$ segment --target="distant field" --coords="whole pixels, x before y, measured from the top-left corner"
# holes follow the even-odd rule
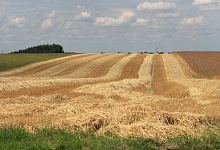
[[[0,71],[2,71],[15,68],[21,67],[28,64],[41,61],[44,61],[57,58],[67,56],[72,55],[74,54],[68,53],[48,53],[40,54],[36,53],[32,54],[22,53],[24,54],[0,54]]]
[[[183,58],[188,64],[194,73],[195,71],[195,75],[199,76],[200,74],[202,78],[203,77],[207,77],[220,76],[220,52],[177,52],[177,54]]]

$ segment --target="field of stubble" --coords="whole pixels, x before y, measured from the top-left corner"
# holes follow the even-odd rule
[[[74,55],[38,63],[17,69],[0,73],[0,127],[22,124],[29,132],[36,128],[52,127],[57,128],[67,128],[73,130],[80,129],[85,130],[89,128],[93,129],[99,134],[109,131],[120,136],[125,137],[132,135],[139,137],[150,138],[164,138],[170,135],[184,134],[195,135],[199,135],[209,127],[214,127],[220,121],[220,80],[200,79],[193,78],[186,66],[189,64],[182,62],[175,54],[113,54],[89,54],[84,54]]]

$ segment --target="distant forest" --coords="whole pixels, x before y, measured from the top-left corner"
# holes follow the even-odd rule
[[[52,44],[52,45],[47,44],[45,45],[37,45],[39,46],[30,47],[26,49],[13,52],[11,53],[64,53],[63,47],[60,45],[56,44]]]

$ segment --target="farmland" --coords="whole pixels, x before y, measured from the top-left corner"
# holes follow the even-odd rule
[[[172,135],[184,134],[198,136],[202,134],[208,128],[214,129],[219,122],[220,118],[220,80],[212,80],[204,78],[198,79],[187,76],[187,72],[181,64],[181,57],[176,57],[176,54],[126,54],[122,53],[118,54],[92,54],[81,54],[64,57],[32,64],[24,67],[0,73],[0,126],[6,126],[23,124],[24,128],[31,132],[36,128],[44,128],[50,126],[56,128],[66,128],[72,130],[82,129],[80,130],[93,129],[98,134],[102,134],[109,131],[122,137],[126,137],[130,135],[147,138],[158,138],[162,139]],[[190,63],[191,61],[184,59]]]
[[[189,69],[193,75],[199,77],[216,78],[220,78],[220,52],[178,52],[175,54],[177,54],[183,58],[187,63],[189,65]]]
[[[73,54],[68,53],[64,53],[42,54],[37,53],[33,54],[29,53],[21,54],[0,54],[0,71],[3,71],[9,69],[21,67],[28,64],[40,61],[45,61],[51,59],[59,58],[60,57],[64,57]]]

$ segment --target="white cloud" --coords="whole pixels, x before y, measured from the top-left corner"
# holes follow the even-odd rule
[[[220,10],[220,4],[216,5],[218,4],[211,4],[209,5],[204,5],[200,6],[200,8],[198,9],[203,10],[208,10],[206,11],[212,10],[210,11],[215,10]]]
[[[83,12],[75,18],[78,20],[85,20],[90,18],[91,17],[91,13],[87,12]]]
[[[91,13],[86,12],[82,12],[81,15],[83,18],[89,18],[91,15]]]
[[[52,27],[54,24],[53,20],[50,18],[46,19],[41,25],[42,29],[46,29]]]
[[[203,21],[203,17],[201,16],[193,18],[184,18],[181,23],[183,25],[197,25],[202,23]]]
[[[198,5],[202,5],[215,4],[219,4],[220,2],[220,0],[196,0],[191,4],[198,6]]]
[[[148,19],[144,19],[140,18],[136,20],[136,23],[141,23],[141,24],[149,22],[146,20]]]
[[[137,6],[137,10],[141,11],[142,10],[172,10],[177,8],[177,5],[175,3],[171,2],[161,2],[163,1],[152,3],[147,1],[143,3],[142,3]]]
[[[67,28],[68,29],[73,27],[75,23],[70,19],[66,22],[65,28]]]
[[[220,10],[220,0],[195,0],[192,4],[192,5],[197,6],[199,6],[199,9],[202,10],[212,10],[210,11],[215,10]]]
[[[77,5],[77,9],[85,9],[85,7],[81,5]]]
[[[123,10],[121,14],[121,16],[120,16],[116,19],[115,19],[111,17],[105,16],[107,17],[99,17],[97,18],[95,23],[96,25],[109,26],[116,26],[129,22],[130,19],[135,16],[135,14],[133,10]]]
[[[132,23],[133,26],[138,26],[147,25],[148,24],[148,20],[147,19],[139,18],[135,21],[137,22]]]
[[[156,17],[163,18],[171,18],[174,17],[172,18],[179,17],[180,13],[178,12],[174,12],[176,13],[160,13],[156,14]]]
[[[50,13],[46,14],[47,19],[48,18],[52,18],[55,17],[55,10],[54,10]]]
[[[25,24],[26,23],[29,21],[24,17],[20,17],[22,18],[14,18],[9,20],[9,25],[20,27],[23,27]]]

